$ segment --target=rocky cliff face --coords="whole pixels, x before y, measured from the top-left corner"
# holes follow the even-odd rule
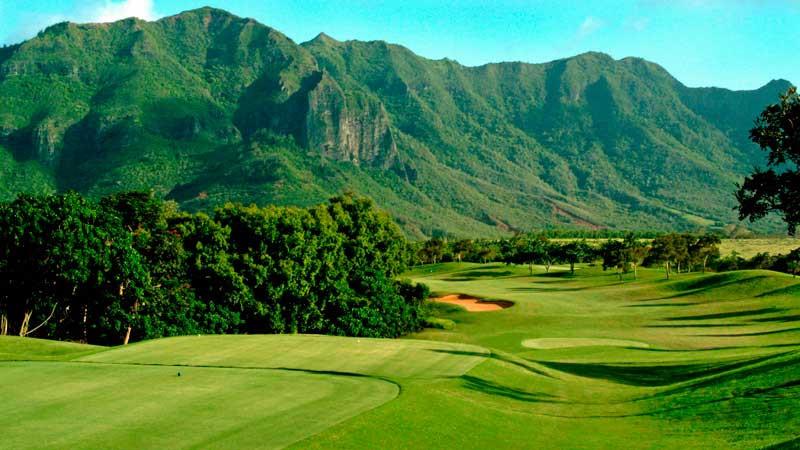
[[[49,120],[45,120],[38,124],[34,129],[32,133],[32,146],[34,153],[34,157],[48,166],[52,166],[56,164],[60,155],[60,151],[62,142],[62,137],[60,131],[54,122]]]
[[[363,100],[358,104],[354,101],[349,102],[344,92],[336,82],[326,74],[322,73],[317,84],[308,94],[308,109],[306,114],[303,141],[304,145],[319,152],[325,156],[336,160],[349,162],[355,165],[367,165],[388,168],[393,162],[397,153],[397,147],[391,131],[389,119],[382,104],[371,100]]]

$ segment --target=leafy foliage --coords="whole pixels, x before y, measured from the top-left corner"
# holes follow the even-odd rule
[[[331,199],[329,203],[308,208],[224,205],[212,216],[180,212],[172,203],[159,201],[152,193],[130,192],[107,196],[95,204],[74,193],[44,196],[23,195],[11,203],[0,203],[0,271],[3,275],[0,300],[1,334],[15,333],[110,344],[172,335],[232,333],[311,333],[381,337],[396,337],[419,329],[425,318],[421,302],[428,296],[427,288],[395,279],[407,266],[407,245],[398,227],[369,200],[349,194]]]
[[[750,134],[751,138],[761,149],[769,151],[768,162],[769,170],[757,170],[751,175],[745,178],[737,193],[739,204],[740,219],[748,218],[752,221],[765,217],[768,213],[779,212],[788,226],[790,234],[794,234],[800,221],[800,162],[800,95],[795,87],[791,87],[780,99],[780,103],[768,106],[758,118]]]

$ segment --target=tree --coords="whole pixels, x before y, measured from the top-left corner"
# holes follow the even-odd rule
[[[720,254],[719,247],[721,240],[717,235],[710,234],[706,234],[696,238],[690,243],[689,248],[690,261],[694,264],[702,264],[702,273],[706,272],[707,266],[709,261],[719,258]]]
[[[148,278],[139,254],[133,249],[131,237],[122,227],[119,218],[74,193],[41,197],[21,195],[13,202],[0,209],[0,264],[2,268],[4,289],[0,297],[0,310],[7,318],[6,333],[18,319],[16,330],[20,336],[28,336],[40,330],[68,339],[109,343],[120,342],[123,323],[129,322],[131,307],[141,300]]]
[[[359,336],[394,337],[418,330],[423,322],[426,287],[396,279],[407,267],[410,247],[395,224],[369,200],[349,195],[334,198],[327,204],[306,208],[227,205],[217,210],[214,217],[179,212],[151,194],[134,192],[111,195],[96,203],[74,194],[18,197],[13,203],[0,203],[0,334],[15,333],[106,344],[166,336],[202,333],[318,333]]]
[[[648,254],[648,247],[637,239],[634,234],[627,234],[622,243],[624,248],[625,256],[627,260],[633,268],[634,280],[638,279],[638,273],[637,269],[638,267]]]
[[[497,249],[491,245],[482,245],[478,250],[478,257],[482,263],[486,263],[492,261],[497,257],[498,253]]]
[[[690,254],[689,249],[690,243],[695,238],[689,234],[672,234],[671,237],[672,238],[673,254],[677,272],[679,274],[681,273],[681,269],[685,268],[688,273],[690,267]]]
[[[629,262],[629,254],[624,243],[618,240],[610,239],[600,246],[600,252],[603,262],[603,270],[607,270],[611,268],[615,269],[620,281],[623,281],[623,273],[628,272]]]
[[[653,261],[664,265],[666,277],[668,280],[670,277],[672,264],[678,253],[676,250],[676,242],[674,233],[656,238],[652,241],[649,258]]]
[[[452,245],[452,251],[455,258],[458,262],[462,262],[463,256],[471,252],[473,247],[473,241],[466,239],[455,241]]]
[[[435,264],[441,261],[445,251],[445,242],[438,238],[432,238],[431,240],[425,241],[419,253],[421,260],[428,263]]]
[[[793,278],[796,278],[798,273],[800,273],[800,262],[796,261],[791,261],[787,263],[787,268],[789,272],[793,275]]]
[[[736,196],[739,203],[739,214],[740,220],[748,219],[752,222],[762,218],[773,212],[780,214],[786,223],[790,234],[795,234],[797,225],[800,224],[800,142],[800,97],[796,88],[792,87],[780,97],[780,102],[767,107],[756,120],[755,126],[750,132],[750,139],[768,153],[768,170],[757,169],[739,186]]]
[[[548,273],[551,266],[556,260],[557,254],[554,247],[547,238],[541,235],[527,234],[516,236],[513,240],[513,255],[509,260],[522,264],[527,264],[529,268],[529,273],[533,275],[533,265],[536,263],[544,264]]]
[[[565,244],[561,245],[558,251],[560,252],[560,259],[569,263],[570,265],[570,269],[571,275],[575,273],[575,263],[585,262],[593,258],[595,255],[594,249],[587,243],[585,239],[578,241],[572,241]]]
[[[558,244],[550,242],[547,238],[541,237],[539,241],[537,260],[545,265],[546,273],[549,273],[552,266],[560,261],[560,251]]]

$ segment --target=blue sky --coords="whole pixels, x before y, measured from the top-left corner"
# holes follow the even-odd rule
[[[403,45],[423,56],[436,59],[447,57],[468,65],[502,61],[544,62],[592,50],[608,53],[614,57],[638,56],[660,64],[688,86],[717,86],[735,89],[753,89],[779,77],[800,84],[800,0],[458,0],[342,0],[338,1],[294,0],[0,0],[0,43],[13,43],[32,36],[45,26],[61,21],[92,22],[111,21],[130,16],[152,19],[207,5],[225,9],[241,16],[252,17],[283,32],[298,43],[309,40],[322,31],[337,39],[384,40]]]

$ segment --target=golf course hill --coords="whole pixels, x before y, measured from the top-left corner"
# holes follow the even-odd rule
[[[49,447],[66,448],[365,448],[734,448],[796,448],[800,440],[800,279],[770,271],[676,274],[667,280],[662,270],[641,268],[636,280],[581,263],[572,275],[567,267],[533,267],[500,264],[448,263],[417,267],[403,276],[430,286],[434,296],[507,301],[512,307],[473,312],[456,304],[430,302],[430,315],[454,324],[447,329],[428,329],[396,340],[294,334],[272,335],[194,335],[144,341],[126,346],[104,347],[8,336],[0,336],[0,394],[5,401],[0,417],[4,446],[17,449]]]
[[[452,233],[468,236],[495,236],[536,226],[676,230],[719,227],[735,222],[733,188],[765,155],[746,138],[755,117],[791,85],[787,80],[774,80],[753,91],[687,87],[658,65],[638,58],[615,59],[602,53],[588,53],[541,64],[513,62],[467,67],[449,59],[428,60],[403,47],[384,42],[339,41],[324,34],[300,45],[268,26],[214,8],[202,8],[151,22],[133,19],[101,24],[63,23],[51,26],[28,41],[0,49],[0,200],[9,200],[21,192],[40,194],[73,190],[93,198],[119,191],[151,190],[191,211],[209,211],[225,202],[309,206],[347,190],[369,195],[414,238]],[[775,231],[781,226],[773,218],[754,225],[756,229]]]

